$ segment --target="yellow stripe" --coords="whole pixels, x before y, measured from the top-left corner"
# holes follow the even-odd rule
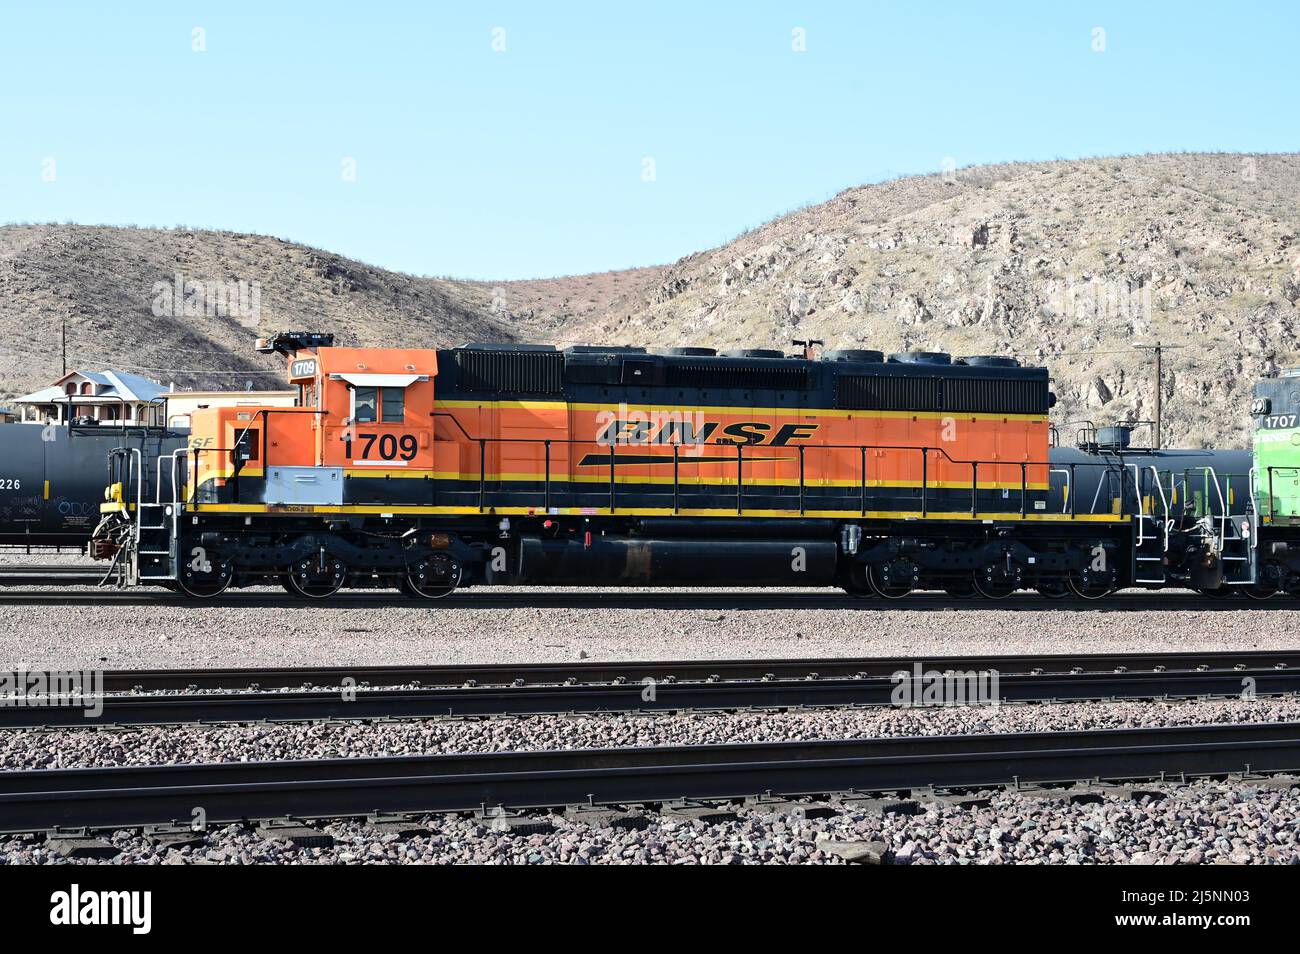
[[[550,479],[554,483],[572,483],[609,484],[609,474],[588,474],[568,476],[553,472]],[[486,482],[545,482],[545,473],[513,473],[487,474]],[[636,476],[621,476],[616,474],[615,483],[622,484],[673,485],[674,478],[668,475]],[[682,485],[704,485],[735,488],[736,480],[722,476],[716,478],[682,476],[676,482]],[[833,487],[862,487],[861,479],[834,479],[816,478],[804,480],[804,488]],[[744,476],[744,486],[757,486],[799,488],[798,480]],[[866,487],[903,488],[920,488],[920,483],[910,480],[879,480],[867,479]],[[457,480],[477,483],[479,479],[477,472],[460,473],[438,472],[433,475],[436,480]],[[997,482],[980,480],[979,490],[1021,490],[1021,482]],[[927,480],[926,487],[936,489],[971,489],[971,482]],[[1025,485],[1030,491],[1047,491],[1049,484],[1031,482]]]
[[[479,482],[478,472],[432,472],[425,470],[370,468],[346,468],[345,475],[350,478],[375,477]],[[545,482],[545,473],[510,472],[490,473],[485,478],[488,483]],[[550,478],[553,483],[609,484],[609,473],[585,474],[568,476],[559,471],[553,471]],[[666,475],[637,476],[616,474],[615,483],[622,484],[673,485],[673,477]],[[707,485],[721,487],[735,487],[736,480],[724,477],[681,476],[677,482],[682,485]],[[830,487],[861,487],[861,479],[841,479],[809,478],[804,481],[805,488]],[[788,479],[745,476],[744,486],[760,486],[797,488],[799,483]],[[868,480],[866,487],[901,488],[913,487],[920,489],[920,483],[907,480]],[[1021,490],[1020,481],[990,481],[980,480],[979,490]],[[971,482],[927,480],[926,488],[943,489],[971,489]],[[203,474],[205,480],[234,477],[232,471]],[[1050,489],[1049,484],[1031,482],[1025,485],[1030,491],[1045,491]],[[262,476],[263,471],[246,469],[240,476]],[[996,466],[1017,466],[1014,461]],[[633,467],[654,465],[630,464],[623,466]],[[763,463],[759,460],[749,460],[746,464]]]
[[[271,507],[261,504],[189,504],[189,512],[214,513],[289,513],[387,515],[525,515],[734,517],[738,512],[733,508],[721,509],[621,508],[611,511],[608,507],[594,508],[567,507],[563,508],[489,507],[482,511],[472,507],[393,507],[366,505],[322,506],[301,505]],[[1072,519],[1068,514],[1044,513],[980,513],[973,518],[969,512],[930,512],[924,516],[918,511],[869,511],[864,515],[858,510],[808,510],[801,514],[796,510],[756,509],[745,508],[739,515],[753,517],[833,517],[849,519],[890,519],[975,522],[1022,521],[1064,523],[1086,522],[1128,524],[1129,518],[1117,519],[1107,514],[1080,514]]]
[[[569,403],[561,401],[510,401],[435,400],[435,408],[480,409],[606,411],[617,412],[625,408],[634,413],[701,413],[741,416],[751,419],[755,416],[884,419],[909,419],[913,418],[941,420],[946,418],[989,421],[1012,420],[1047,423],[1047,415],[1027,414],[997,414],[958,412],[884,411],[821,408],[702,406],[685,404],[661,405],[590,403]]]

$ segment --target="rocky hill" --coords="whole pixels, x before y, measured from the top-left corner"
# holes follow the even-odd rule
[[[467,282],[400,275],[280,239],[231,233],[49,225],[0,227],[0,399],[47,384],[60,372],[59,327],[67,320],[70,367],[120,367],[183,384],[273,386],[278,365],[250,353],[256,335],[289,326],[333,331],[343,343],[447,345],[472,340],[788,347],[793,338],[820,338],[830,346],[1016,355],[1051,367],[1060,403],[1056,421],[1141,421],[1152,416],[1153,382],[1149,355],[1133,346],[1160,341],[1172,346],[1165,359],[1165,443],[1198,446],[1244,443],[1251,381],[1277,366],[1300,362],[1300,155],[1169,154],[1165,155],[979,167],[852,188],[827,202],[785,215],[719,248],[692,254],[669,266],[523,282]]]
[[[1164,443],[1197,446],[1245,442],[1252,380],[1279,365],[1297,362],[1300,306],[1300,155],[1173,154],[1081,161],[988,166],[849,189],[827,202],[783,216],[717,249],[688,256],[672,265],[643,300],[617,302],[615,312],[588,321],[569,336],[641,344],[666,342],[789,347],[792,338],[824,338],[826,346],[1014,355],[1051,367],[1058,396],[1057,422],[1150,419],[1154,392],[1150,356],[1133,345],[1158,341],[1179,346],[1165,354]]]
[[[415,277],[375,268],[341,256],[270,237],[223,232],[45,225],[0,227],[0,395],[7,397],[48,384],[61,372],[61,329],[66,320],[69,367],[133,369],[167,383],[231,388],[276,386],[283,362],[255,355],[252,342],[267,331],[295,328],[333,331],[342,344],[453,345],[470,340],[509,341],[517,335],[503,309],[493,307],[490,290],[476,284]]]

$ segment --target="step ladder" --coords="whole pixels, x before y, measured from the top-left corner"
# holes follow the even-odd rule
[[[1219,514],[1215,516],[1211,507],[1207,518],[1221,565],[1223,585],[1248,586],[1257,583],[1257,569],[1256,550],[1258,542],[1258,518],[1254,505],[1253,479],[1249,480],[1250,488],[1243,512],[1235,514],[1230,512],[1230,505],[1223,492],[1223,486],[1213,467],[1205,467],[1207,479],[1219,504]]]
[[[128,586],[144,581],[176,581],[178,569],[177,540],[182,508],[178,480],[184,449],[155,458],[156,485],[151,498],[148,494],[149,485],[145,478],[143,455],[139,448],[126,448],[113,452],[120,456],[120,471],[123,476],[123,490],[127,494],[128,512],[132,517],[130,526],[125,564]],[[164,470],[169,472],[170,481],[164,483]]]
[[[135,579],[142,581],[173,581],[177,579],[175,526],[176,508],[172,503],[139,503],[136,509],[137,518],[133,550]]]
[[[1168,498],[1155,466],[1141,467],[1131,464],[1137,504],[1135,516],[1134,541],[1131,578],[1134,583],[1145,585],[1162,585],[1168,582],[1167,558],[1170,536],[1170,515]],[[1150,482],[1144,489],[1143,478],[1150,471]],[[1144,493],[1149,489],[1154,489],[1154,493]]]

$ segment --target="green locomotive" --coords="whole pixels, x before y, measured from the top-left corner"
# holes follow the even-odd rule
[[[1252,596],[1266,596],[1281,592],[1300,596],[1300,368],[1282,371],[1277,376],[1261,379],[1256,385],[1251,410],[1255,426],[1253,442],[1253,501],[1259,532],[1253,548],[1255,584],[1246,591]]]
[[[1255,420],[1254,453],[1257,510],[1265,524],[1276,527],[1300,526],[1300,369],[1291,369],[1274,378],[1263,379],[1257,383],[1251,410]]]

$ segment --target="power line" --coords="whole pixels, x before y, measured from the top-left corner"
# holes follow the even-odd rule
[[[155,373],[190,374],[221,375],[273,375],[278,377],[284,374],[283,369],[274,371],[262,370],[235,370],[164,368],[117,364],[116,367],[126,370],[139,371],[147,371]]]
[[[1096,356],[1130,354],[1132,349],[1120,349],[1118,350],[1090,350],[1080,351],[1046,352],[1044,358],[1051,358],[1081,356]],[[1009,353],[1014,356],[1022,356],[1037,355],[1037,351],[1014,351]]]

